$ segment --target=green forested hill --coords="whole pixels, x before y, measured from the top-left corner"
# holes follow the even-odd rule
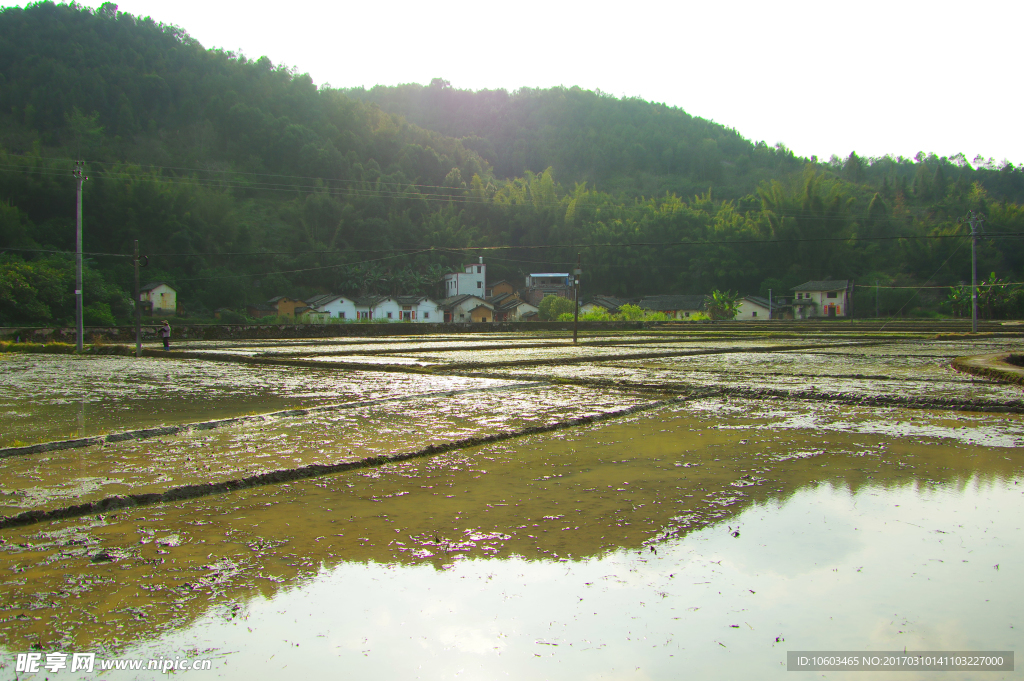
[[[800,159],[784,148],[751,143],[736,132],[670,107],[575,89],[468,92],[443,82],[348,91],[316,87],[306,74],[198,45],[185,31],[119,12],[110,3],[97,10],[43,2],[0,13],[0,323],[63,321],[71,316],[72,265],[67,256],[42,251],[72,249],[74,242],[73,158],[86,161],[85,234],[90,259],[85,292],[93,322],[127,315],[131,261],[114,255],[130,253],[135,238],[151,258],[146,278],[172,282],[189,312],[199,315],[284,294],[379,291],[436,293],[439,274],[484,247],[494,277],[518,281],[523,272],[565,268],[583,253],[586,292],[611,294],[696,293],[727,287],[746,293],[784,289],[808,279],[849,278],[906,285],[954,283],[969,277],[969,247],[963,235],[958,219],[969,209],[985,211],[992,234],[1024,231],[1024,170],[925,154],[915,159]],[[981,271],[1018,282],[1024,275],[1021,239],[987,238],[981,250]],[[904,307],[912,292],[895,289],[882,310],[935,309],[944,292],[920,295]]]
[[[785,148],[752,143],[732,129],[690,115],[679,109],[634,98],[620,99],[578,88],[522,89],[510,94],[502,90],[477,92],[454,89],[441,78],[426,86],[414,84],[345,90],[349,97],[377,104],[385,111],[400,114],[412,123],[460,139],[489,162],[499,176],[509,180],[530,171],[540,173],[550,166],[562,181],[586,182],[608,192],[660,196],[670,191],[687,197],[714,185],[722,197],[739,197],[754,191],[758,182],[799,170],[803,163]]]

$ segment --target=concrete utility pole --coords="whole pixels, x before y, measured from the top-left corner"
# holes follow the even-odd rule
[[[574,285],[574,316],[573,339],[574,345],[578,343],[578,330],[579,308],[579,293],[580,277],[582,273],[581,266],[581,255],[579,252],[577,266],[573,273]]]
[[[978,306],[977,283],[977,234],[979,226],[984,223],[984,215],[977,215],[972,210],[969,214],[969,221],[971,226],[972,246],[972,333],[977,333],[977,318]]]
[[[769,299],[768,319],[772,321],[772,289],[769,289]]]
[[[140,282],[139,271],[140,265],[139,244],[138,240],[134,240],[134,309],[136,350],[135,355],[137,358],[141,357],[141,315],[140,292]]]
[[[77,181],[76,222],[76,287],[75,291],[76,303],[77,349],[80,353],[83,349],[83,336],[84,332],[83,319],[83,246],[82,209],[82,195],[83,183],[87,178],[84,173],[84,161],[79,160],[75,162],[73,174]]]

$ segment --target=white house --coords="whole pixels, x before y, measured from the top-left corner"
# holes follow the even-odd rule
[[[441,303],[444,313],[444,321],[461,323],[476,322],[487,322],[494,321],[494,306],[481,297],[470,295],[460,295],[444,299]]]
[[[814,317],[844,317],[848,315],[852,288],[850,280],[822,280],[820,281],[810,281],[793,288],[795,298],[792,302],[795,319],[804,319]]]
[[[378,295],[368,295],[360,297],[355,300],[356,313],[359,320],[398,321],[400,317],[401,306],[394,297]]]
[[[357,319],[357,315],[356,304],[354,300],[341,295],[331,294],[327,294],[311,298],[306,301],[308,306],[318,312],[327,314],[329,318],[343,320],[353,320]]]
[[[738,301],[738,310],[735,320],[752,320],[757,321],[782,318],[783,306],[773,299],[770,304],[768,299],[757,296],[746,296]],[[769,303],[771,306],[771,314],[769,314]]]
[[[443,321],[443,311],[440,304],[426,296],[418,295],[398,296],[396,300],[400,307],[399,321],[407,321],[429,323]]]
[[[176,314],[177,307],[176,300],[176,291],[164,282],[152,282],[140,288],[140,302],[150,304],[144,305],[144,309],[148,307],[151,315],[155,315],[159,316]]]
[[[446,274],[444,278],[446,298],[462,295],[473,295],[484,299],[486,291],[486,266],[483,262],[483,257],[480,256],[478,264],[466,265],[464,272]]]

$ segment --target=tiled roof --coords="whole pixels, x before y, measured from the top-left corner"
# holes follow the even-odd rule
[[[797,291],[831,291],[846,290],[849,284],[849,280],[821,280],[817,281],[809,281],[790,290]]]
[[[378,295],[367,295],[356,298],[354,302],[357,306],[364,307],[375,307],[389,298],[388,296]]]
[[[604,308],[610,311],[613,311],[630,302],[629,300],[620,298],[613,296],[608,296],[598,295],[589,300],[587,304],[593,304]]]
[[[745,296],[744,299],[749,301],[766,309],[769,309],[769,299],[758,296]],[[777,301],[779,300],[774,298],[771,302],[771,310],[781,310],[785,305]]]
[[[461,294],[459,295],[443,299],[440,303],[443,308],[450,310],[459,305],[471,299],[475,299],[480,300],[489,306],[492,305],[478,296],[467,294]]]
[[[430,300],[427,296],[419,295],[400,295],[395,298],[398,303],[402,305],[415,305],[424,300]]]
[[[150,291],[162,285],[166,285],[173,290],[171,286],[165,282],[161,281],[149,283],[140,288],[140,292]]]

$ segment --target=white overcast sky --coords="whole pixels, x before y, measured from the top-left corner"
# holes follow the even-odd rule
[[[263,56],[310,74],[316,83],[341,87],[423,83],[440,76],[462,89],[575,86],[666,103],[735,129],[748,139],[783,143],[800,155],[912,155],[921,151],[1024,163],[1020,34],[1024,21],[1023,0],[858,0],[769,0],[587,3],[577,2],[375,2],[167,0],[120,0],[119,10],[180,26],[205,46],[239,51],[252,58]],[[85,0],[84,5],[98,7],[101,0]]]

